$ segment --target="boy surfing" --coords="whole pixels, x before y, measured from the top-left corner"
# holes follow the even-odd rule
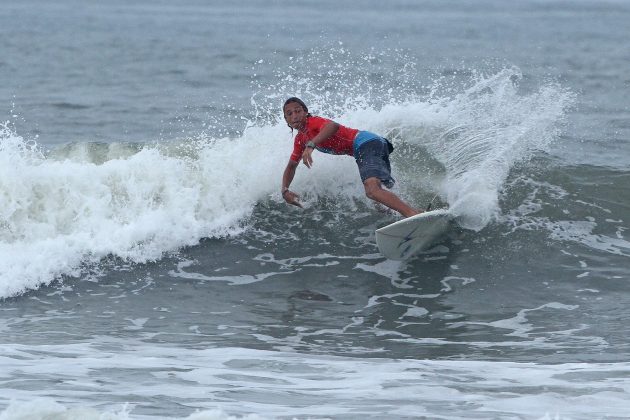
[[[296,97],[291,97],[285,101],[283,108],[284,118],[290,128],[299,131],[294,140],[294,148],[283,174],[281,192],[282,196],[287,203],[301,207],[298,195],[289,189],[300,160],[310,169],[313,164],[312,154],[315,149],[321,152],[338,155],[349,155],[355,158],[367,197],[388,207],[398,212],[405,217],[409,217],[421,213],[407,204],[395,194],[383,188],[384,184],[388,189],[394,186],[395,181],[391,175],[391,168],[389,160],[389,153],[394,149],[389,141],[376,134],[347,127],[325,118],[311,115],[303,101]]]

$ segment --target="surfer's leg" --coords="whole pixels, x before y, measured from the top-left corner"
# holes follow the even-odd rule
[[[413,208],[403,201],[395,194],[383,188],[384,184],[387,188],[391,188],[395,182],[391,175],[391,167],[389,161],[389,156],[388,145],[384,139],[378,138],[367,142],[360,146],[355,157],[358,167],[360,176],[364,186],[366,194],[369,198],[394,210],[407,217],[420,213],[419,211]]]
[[[403,201],[395,194],[387,190],[383,189],[380,179],[376,177],[370,177],[363,182],[367,197],[392,209],[397,211],[405,217],[409,217],[420,213],[419,211],[411,207]]]

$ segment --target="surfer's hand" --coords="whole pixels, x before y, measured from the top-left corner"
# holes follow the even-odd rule
[[[285,201],[290,204],[301,208],[303,207],[299,201],[299,196],[291,191],[290,190],[286,190],[282,195]]]
[[[302,155],[302,160],[305,165],[309,168],[311,168],[313,163],[312,154],[314,149],[308,147],[307,146]]]

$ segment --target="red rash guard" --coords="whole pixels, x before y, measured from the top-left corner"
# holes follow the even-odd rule
[[[353,142],[359,130],[339,125],[338,131],[332,136],[323,142],[317,145],[317,150],[325,153],[343,155],[353,155]],[[303,131],[299,131],[294,141],[294,148],[290,157],[290,161],[299,162],[306,147],[306,143],[315,137],[322,129],[325,125],[332,121],[328,119],[316,116],[307,117],[305,129]]]

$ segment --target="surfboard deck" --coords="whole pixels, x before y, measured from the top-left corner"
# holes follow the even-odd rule
[[[404,260],[419,252],[429,249],[439,237],[445,233],[452,218],[452,216],[448,209],[438,209],[403,219],[378,229],[375,232],[377,246],[382,254],[389,259],[396,260]]]

